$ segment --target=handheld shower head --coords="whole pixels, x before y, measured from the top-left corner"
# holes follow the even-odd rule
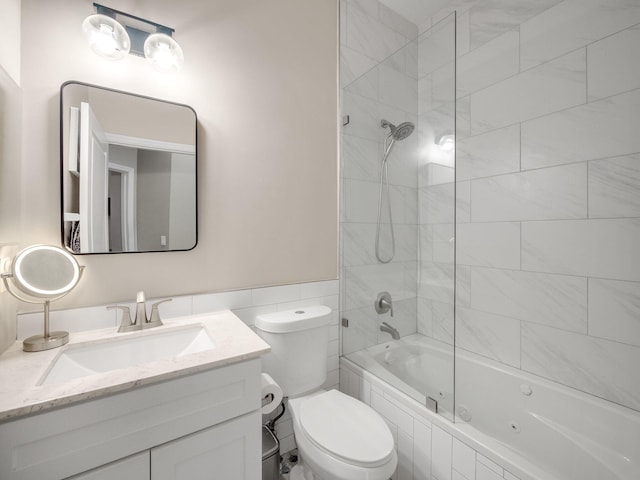
[[[388,165],[387,160],[396,141],[401,141],[407,138],[415,130],[415,125],[411,122],[404,122],[396,126],[383,118],[380,123],[381,128],[389,128],[390,132],[384,141],[384,152],[380,172],[380,186],[378,204],[378,212],[376,232],[375,251],[376,258],[383,264],[389,263],[393,258],[395,254],[395,238],[392,215],[391,203],[391,199],[389,191],[389,186],[387,169]],[[391,255],[387,258],[382,258],[379,247],[383,197],[386,186],[387,207],[389,220],[391,239]]]
[[[400,141],[405,139],[413,133],[415,126],[412,122],[404,122],[399,125],[391,132],[393,137],[395,141]]]
[[[384,119],[380,121],[381,128],[389,128],[390,132],[389,136],[395,141],[400,141],[406,139],[414,131],[415,127],[414,123],[410,122],[404,122],[396,126],[390,122]]]

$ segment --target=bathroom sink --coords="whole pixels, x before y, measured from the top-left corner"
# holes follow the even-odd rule
[[[188,327],[165,330],[136,332],[132,335],[113,337],[106,340],[89,342],[75,346],[68,347],[58,355],[40,383],[42,385],[64,382],[73,379],[135,366],[160,360],[176,358],[203,351],[214,349],[215,345],[202,325],[194,325]]]

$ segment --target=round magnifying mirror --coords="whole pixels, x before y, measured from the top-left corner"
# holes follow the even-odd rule
[[[47,245],[35,245],[26,248],[16,255],[12,263],[12,271],[0,274],[8,292],[20,300],[30,303],[44,303],[44,333],[27,338],[23,342],[23,350],[33,352],[45,350],[61,346],[67,343],[69,338],[68,332],[61,331],[49,332],[49,310],[51,301],[62,297],[71,291],[80,280],[82,269],[70,253],[60,248]]]
[[[15,284],[22,292],[36,297],[50,299],[66,294],[74,288],[80,279],[80,268],[73,256],[61,248],[45,245],[35,245],[22,250],[13,260],[12,268],[14,276]]]

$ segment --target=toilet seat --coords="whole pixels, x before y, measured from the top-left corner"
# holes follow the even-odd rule
[[[297,446],[302,459],[312,470],[317,478],[328,480],[386,480],[391,477],[397,466],[397,456],[392,435],[384,420],[371,407],[336,390],[322,391],[306,396],[288,399],[288,403],[292,417]],[[360,418],[357,424],[349,419]],[[348,422],[352,428],[346,428]],[[372,448],[364,447],[365,443]],[[341,429],[338,425],[345,427]]]
[[[331,390],[311,397],[300,405],[300,424],[305,435],[315,446],[330,454],[352,465],[371,468],[386,464],[394,453],[394,441],[387,425],[377,413],[367,405],[336,390]]]

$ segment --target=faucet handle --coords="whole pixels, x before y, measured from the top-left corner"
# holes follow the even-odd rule
[[[391,295],[389,292],[380,292],[378,295],[374,304],[375,309],[378,314],[383,314],[389,312],[391,317],[395,316],[394,315],[393,310],[393,305]]]
[[[388,306],[390,312],[390,316],[392,317],[394,316],[393,305],[391,300],[387,301],[383,299],[382,301],[381,299],[381,305],[384,306]]]
[[[150,324],[154,324],[154,326],[158,326],[162,325],[161,319],[160,318],[158,306],[163,303],[172,301],[172,299],[165,299],[160,301],[153,304],[152,307],[151,315],[149,321]]]
[[[119,333],[129,331],[130,327],[133,325],[131,320],[130,309],[126,306],[111,305],[106,307],[109,310],[115,310],[117,309],[122,310],[122,317],[120,326],[118,330]]]

